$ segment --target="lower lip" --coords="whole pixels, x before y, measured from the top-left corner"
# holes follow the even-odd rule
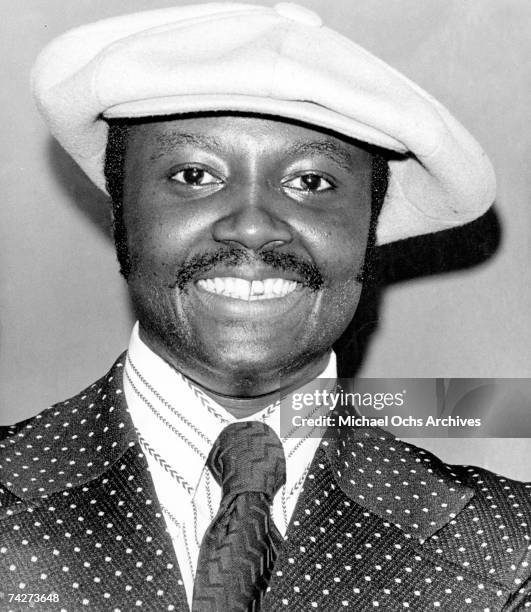
[[[267,299],[253,300],[251,301],[234,298],[220,294],[210,292],[193,283],[190,288],[189,293],[192,296],[203,306],[209,310],[214,314],[221,314],[229,317],[238,318],[265,318],[279,316],[285,316],[289,311],[293,309],[309,294],[309,290],[305,288],[297,288],[286,296]]]

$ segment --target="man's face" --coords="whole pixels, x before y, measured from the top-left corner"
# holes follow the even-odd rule
[[[371,154],[350,142],[309,127],[273,119],[220,114],[143,123],[130,128],[125,164],[124,213],[131,263],[128,281],[145,342],[173,366],[210,390],[227,395],[254,396],[277,390],[282,375],[284,384],[292,384],[312,373],[347,326],[355,311],[361,291],[359,276],[363,264],[370,223],[371,187]]]

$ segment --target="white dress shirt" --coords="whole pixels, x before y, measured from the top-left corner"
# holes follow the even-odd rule
[[[196,565],[203,536],[218,510],[221,499],[221,489],[211,474],[205,463],[214,442],[225,427],[238,420],[155,353],[140,339],[138,322],[132,331],[124,373],[124,389],[129,411],[147,459],[154,485],[175,550],[188,600],[191,606]],[[259,420],[269,425],[281,439],[286,459],[286,483],[275,496],[272,508],[273,519],[281,534],[285,535],[306,475],[320,440],[318,429],[307,430],[305,437],[282,437],[280,427],[280,400],[249,417],[240,420]],[[318,378],[336,380],[336,355],[331,352],[328,364]]]

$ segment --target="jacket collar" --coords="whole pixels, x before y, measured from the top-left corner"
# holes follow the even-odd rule
[[[107,375],[73,398],[53,406],[35,417],[12,428],[11,435],[0,443],[0,482],[18,498],[35,503],[53,493],[84,484],[102,475],[132,446],[139,441],[128,412],[122,385],[125,352],[117,360]],[[472,490],[461,483],[451,469],[428,452],[400,441],[390,434],[377,428],[328,429],[323,445],[335,479],[343,492],[354,502],[422,541],[444,526],[458,514],[473,496]]]
[[[473,496],[473,490],[461,482],[450,466],[444,464],[431,453],[401,441],[381,428],[339,428],[329,429],[322,443],[331,466],[333,475],[343,492],[355,502],[383,519],[422,541],[429,537],[448,523],[464,508]]]

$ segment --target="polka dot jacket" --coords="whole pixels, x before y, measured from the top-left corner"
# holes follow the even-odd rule
[[[322,441],[315,455],[276,564],[263,607],[266,612],[323,610],[333,612],[344,610],[488,611],[531,610],[531,485],[515,482],[478,468],[445,465],[428,452],[401,442],[377,428],[333,432]],[[0,610],[79,611],[188,611],[179,568],[138,440],[129,417],[122,387],[123,355],[105,376],[82,393],[2,432],[0,447]],[[28,603],[30,593],[48,597],[45,601]]]

